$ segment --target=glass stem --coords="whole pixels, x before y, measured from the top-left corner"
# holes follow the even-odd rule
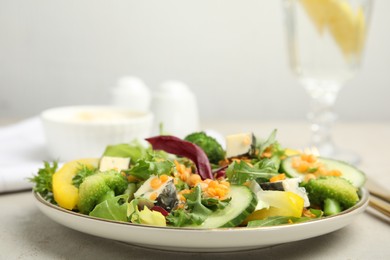
[[[311,131],[311,146],[316,147],[322,156],[332,156],[335,152],[335,148],[331,136],[331,129],[336,118],[336,115],[333,110],[334,105],[340,89],[340,84],[330,82],[316,81],[314,82],[305,82],[305,88],[311,99],[310,106],[310,111],[307,115],[311,125],[310,127]]]

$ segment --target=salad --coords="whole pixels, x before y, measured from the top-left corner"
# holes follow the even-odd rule
[[[364,184],[365,176],[362,172],[347,163],[283,148],[276,139],[276,129],[266,139],[257,138],[251,133],[243,133],[226,136],[226,149],[216,139],[203,132],[192,133],[183,139],[165,135],[147,138],[146,142],[136,141],[129,143],[108,146],[100,158],[79,159],[65,163],[61,168],[57,162],[47,163],[29,180],[35,183],[34,190],[46,200],[65,209],[98,218],[148,225],[159,226],[203,228],[238,227],[255,227],[297,223],[337,214],[355,205],[359,200],[359,188]]]

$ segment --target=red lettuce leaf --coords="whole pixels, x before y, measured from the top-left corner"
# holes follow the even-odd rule
[[[209,161],[207,156],[203,150],[198,146],[192,143],[173,136],[158,136],[145,139],[152,145],[153,149],[158,150],[162,150],[168,153],[174,154],[176,155],[185,157],[191,160],[195,163],[198,173],[202,179],[214,179]]]

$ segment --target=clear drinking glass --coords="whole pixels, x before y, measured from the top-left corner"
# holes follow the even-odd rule
[[[283,0],[283,7],[285,14],[285,19],[290,67],[306,90],[310,98],[310,111],[308,115],[312,133],[310,146],[316,147],[320,155],[335,158],[357,164],[359,157],[355,154],[340,150],[332,143],[331,128],[336,116],[333,110],[335,101],[342,86],[355,75],[360,66],[363,49],[366,37],[372,4],[372,0]]]

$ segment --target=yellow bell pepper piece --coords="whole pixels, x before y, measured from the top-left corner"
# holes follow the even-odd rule
[[[245,221],[245,223],[255,220],[259,220],[267,218],[273,216],[282,216],[301,217],[304,205],[304,201],[302,197],[292,192],[286,191],[261,191],[258,195],[258,199],[264,202],[269,205],[269,208],[264,208],[254,211]]]
[[[73,185],[72,182],[73,177],[76,175],[77,171],[80,167],[80,165],[84,165],[89,168],[97,168],[99,163],[99,159],[95,158],[89,159],[81,159],[72,161],[64,164],[57,172],[53,174],[52,184],[54,199],[60,207],[71,210],[75,208],[78,202],[78,188]]]

